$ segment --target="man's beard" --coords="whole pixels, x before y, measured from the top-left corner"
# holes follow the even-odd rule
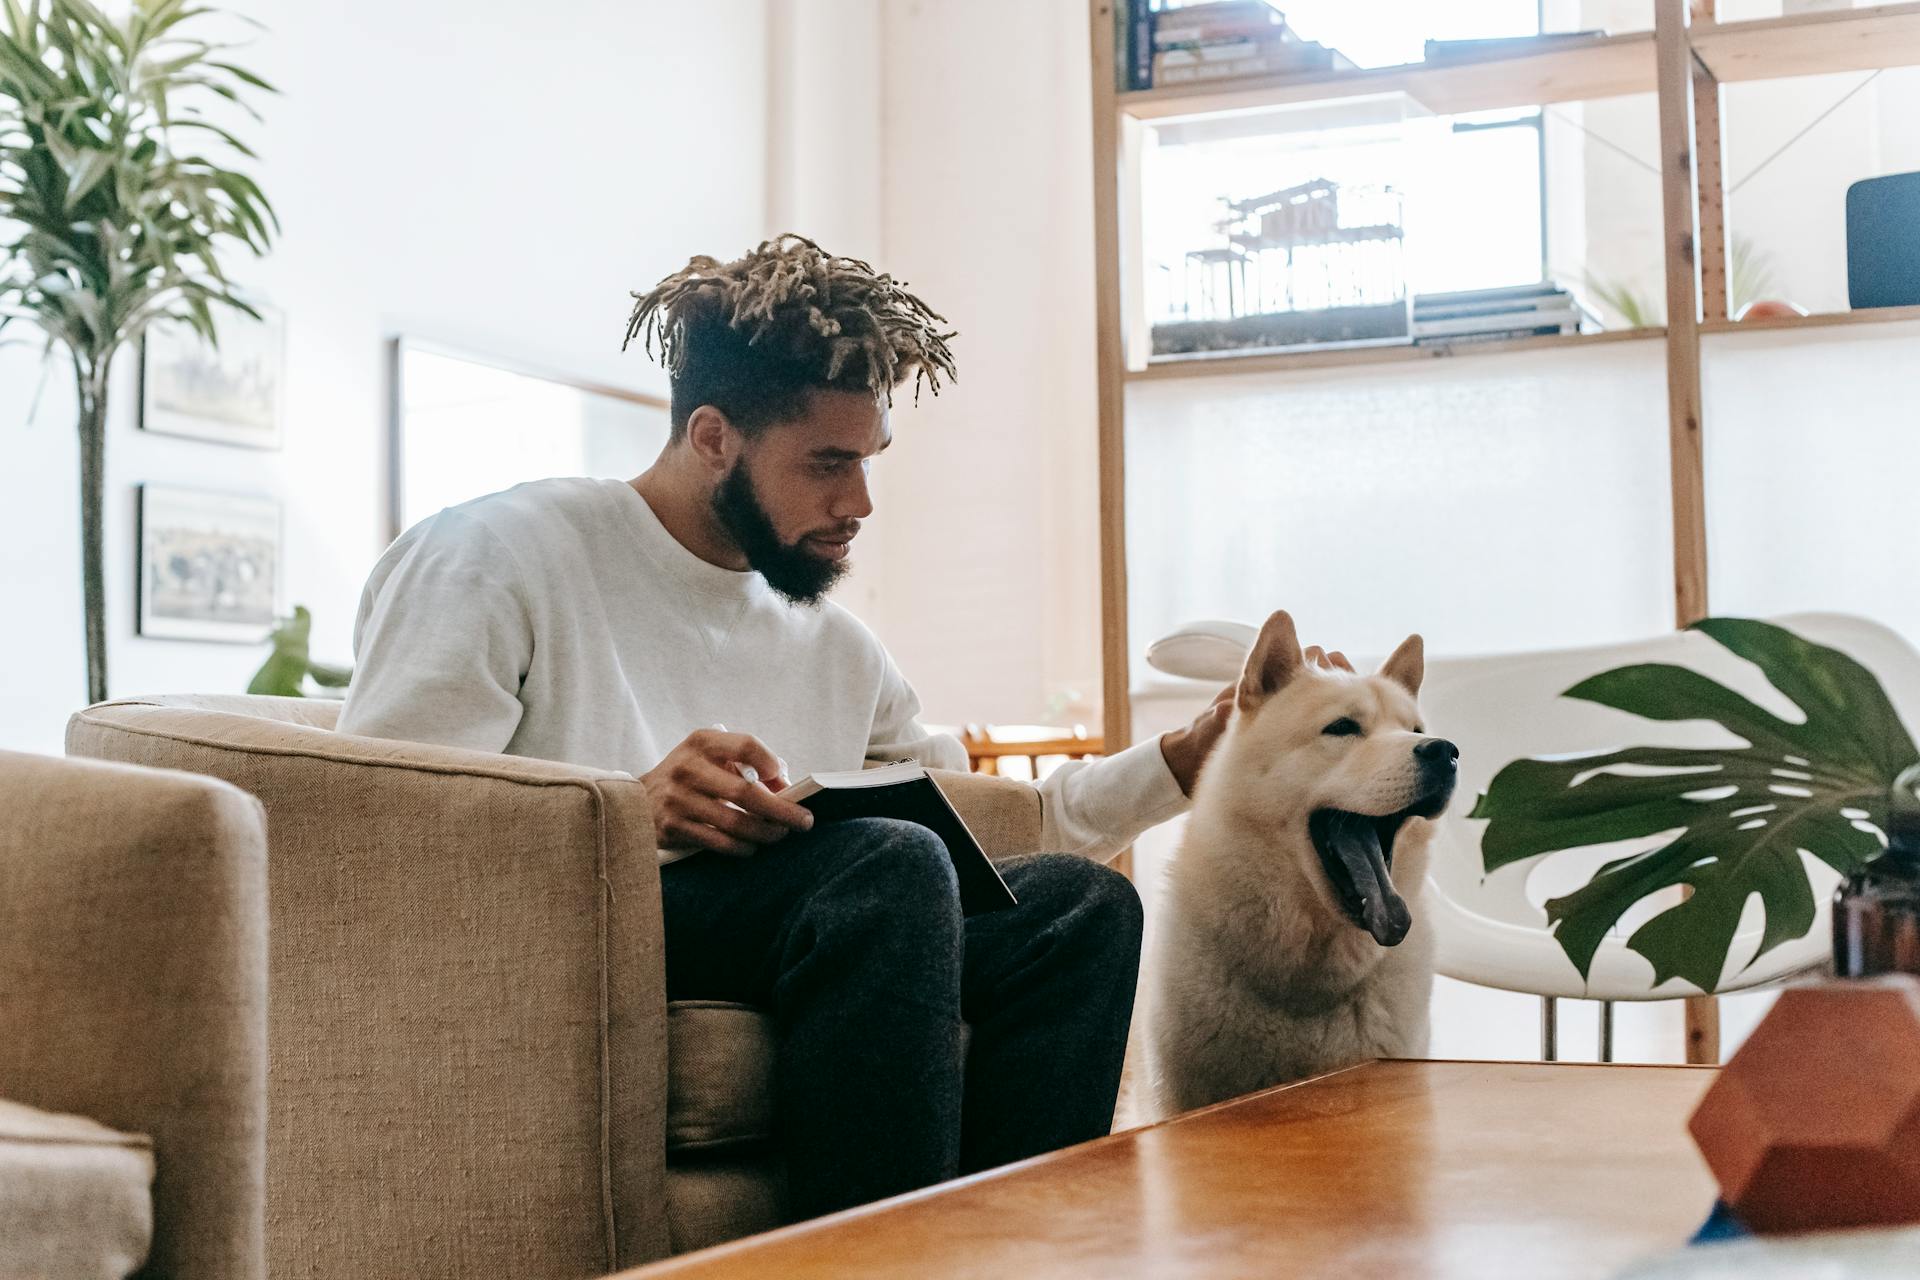
[[[744,461],[737,461],[715,491],[710,502],[715,516],[746,558],[750,569],[759,572],[773,590],[796,605],[817,606],[847,571],[849,562],[826,560],[806,550],[803,542],[783,543],[758,497]]]

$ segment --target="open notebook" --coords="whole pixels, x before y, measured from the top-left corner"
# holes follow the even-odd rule
[[[809,809],[821,823],[857,818],[876,817],[912,821],[928,828],[944,841],[956,872],[963,914],[973,915],[1015,905],[1016,900],[969,829],[924,766],[906,761],[876,768],[813,774],[792,784],[778,794]]]

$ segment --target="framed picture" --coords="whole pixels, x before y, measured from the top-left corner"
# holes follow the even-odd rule
[[[138,634],[149,637],[256,644],[266,640],[277,614],[282,544],[281,504],[272,497],[230,494],[149,484],[139,487]]]
[[[392,414],[389,536],[393,537],[441,509],[524,482],[559,476],[633,476],[648,467],[671,433],[669,407],[664,398],[527,367],[402,336],[392,344]]]
[[[229,309],[218,316],[219,347],[206,344],[185,324],[157,324],[148,330],[142,342],[142,386],[140,426],[149,431],[260,449],[279,449],[282,439],[285,326],[283,313],[262,307],[262,321]]]

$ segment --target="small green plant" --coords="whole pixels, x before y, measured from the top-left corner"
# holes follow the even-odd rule
[[[70,355],[78,398],[84,626],[89,701],[107,697],[102,540],[102,499],[109,376],[116,355],[156,321],[177,321],[214,343],[216,306],[258,314],[236,294],[222,268],[223,251],[265,254],[277,225],[269,203],[250,177],[223,165],[216,153],[254,154],[205,110],[214,98],[252,113],[243,91],[272,89],[258,77],[223,59],[227,46],[180,35],[183,24],[214,12],[185,0],[133,0],[125,19],[110,18],[88,0],[0,0],[0,331],[15,319],[29,321]],[[197,149],[197,142],[213,142],[214,157]]]
[[[1776,284],[1771,256],[1758,248],[1748,237],[1734,236],[1731,243],[1729,275],[1729,314],[1737,317],[1749,304],[1775,292]]]
[[[1589,278],[1584,281],[1587,288],[1599,305],[1618,316],[1626,328],[1656,327],[1664,323],[1664,309],[1659,299],[1650,292],[1644,292],[1623,280]]]
[[[1743,908],[1756,895],[1765,911],[1765,930],[1756,958],[1812,929],[1817,908],[1800,853],[1805,852],[1845,875],[1880,853],[1890,786],[1920,753],[1877,679],[1854,659],[1772,624],[1716,617],[1693,627],[1756,667],[1804,718],[1784,720],[1697,671],[1671,664],[1644,664],[1603,672],[1564,694],[1653,720],[1717,722],[1747,745],[1702,749],[1635,747],[1596,756],[1515,761],[1495,776],[1470,816],[1488,820],[1481,851],[1487,872],[1565,851],[1659,836],[1656,848],[1605,864],[1584,887],[1545,904],[1556,938],[1584,978],[1604,937],[1633,906],[1683,884],[1692,895],[1635,929],[1626,945],[1652,963],[1656,984],[1677,977],[1711,992],[1721,979]]]
[[[1612,313],[1627,328],[1659,327],[1665,323],[1665,302],[1657,290],[1640,288],[1624,279],[1576,274],[1572,276],[1604,311]],[[1776,292],[1776,287],[1772,256],[1757,247],[1748,236],[1732,236],[1729,258],[1728,301],[1729,315],[1737,316],[1751,303]]]
[[[271,634],[272,652],[248,684],[247,693],[291,697],[305,697],[305,682],[310,677],[318,685],[329,688],[346,688],[352,676],[352,668],[315,662],[310,656],[311,613],[306,607],[296,605],[291,616],[279,620]]]

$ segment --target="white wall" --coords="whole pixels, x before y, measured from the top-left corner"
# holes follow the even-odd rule
[[[767,0],[768,50],[767,226],[770,235],[791,231],[808,236],[832,253],[884,264],[882,74],[882,0]],[[886,465],[871,479],[880,518],[868,522],[855,546],[853,570],[834,597],[882,634],[886,634],[886,545],[889,528],[900,519],[888,494]],[[745,244],[708,248],[716,256],[745,250]]]
[[[286,600],[314,608],[316,654],[344,659],[359,586],[382,545],[387,419],[386,340],[405,332],[623,385],[662,390],[665,378],[639,354],[619,352],[629,289],[650,284],[695,252],[746,248],[767,231],[767,39],[764,0],[558,0],[538,7],[498,0],[399,5],[347,0],[320,5],[263,0],[248,6],[271,30],[239,59],[280,86],[265,127],[251,130],[265,159],[259,175],[285,226],[274,256],[242,272],[289,315],[287,447],[263,454],[136,432],[134,359],[118,368],[107,464],[107,587],[111,692],[242,690],[264,649],[150,640],[133,635],[133,487],[144,480],[270,493],[286,503]],[[25,421],[38,369],[34,351],[0,349],[0,576],[6,602],[0,649],[0,746],[57,752],[66,715],[84,700],[73,397],[57,365],[36,419]]]
[[[1099,619],[1094,377],[1090,87],[1085,5],[1078,0],[883,0],[884,263],[953,323],[960,381],[938,397],[896,406],[895,443],[882,466],[881,507],[872,524],[880,534],[884,600],[876,625],[936,721],[1098,720]]]

